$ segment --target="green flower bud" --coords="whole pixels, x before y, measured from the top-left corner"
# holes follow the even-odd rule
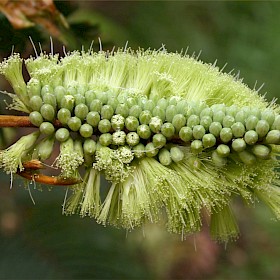
[[[246,146],[246,142],[242,139],[235,139],[234,141],[233,139],[232,145],[232,149],[237,152],[240,152],[245,150],[247,145]]]
[[[257,119],[261,119],[261,112],[259,108],[255,107],[254,107],[252,108],[251,109],[251,115],[256,117]]]
[[[255,130],[257,124],[259,120],[256,116],[252,115],[248,117],[245,122],[246,126],[246,130],[248,131],[249,130]]]
[[[99,143],[103,146],[108,146],[112,144],[113,140],[113,138],[111,134],[109,133],[104,133],[100,135],[99,139]]]
[[[56,86],[54,90],[54,95],[55,95],[58,106],[61,108],[61,104],[62,98],[66,95],[66,91],[64,87],[62,86]]]
[[[270,150],[267,146],[263,145],[261,145],[257,144],[259,145],[254,145],[252,148],[252,150],[253,154],[259,158],[263,159],[267,159],[269,158]]]
[[[240,123],[245,124],[245,120],[247,119],[246,113],[242,110],[238,112],[237,113],[235,117],[235,121],[238,122],[242,122]]]
[[[40,109],[40,112],[43,118],[48,121],[53,121],[55,117],[55,109],[49,104],[43,104]]]
[[[96,150],[96,142],[92,139],[86,139],[84,142],[83,147],[84,153],[90,155],[94,155],[94,154]]]
[[[89,112],[86,117],[86,122],[92,126],[95,127],[97,127],[100,121],[100,116],[98,112],[94,111],[95,112]]]
[[[80,95],[85,96],[85,92],[86,93],[88,89],[88,85],[83,84],[79,84],[78,86],[77,84],[77,95]]]
[[[91,102],[90,107],[90,111],[92,111],[96,112],[101,113],[102,103],[99,99],[95,99]]]
[[[55,129],[52,123],[48,122],[42,122],[39,128],[39,129],[41,133],[46,135],[50,135],[54,133]]]
[[[264,120],[269,124],[270,128],[273,124],[275,120],[275,114],[273,110],[268,108],[266,109],[262,112],[261,113],[261,120]]]
[[[87,117],[89,110],[88,112],[88,107],[84,104],[78,104],[75,108],[74,110],[75,116],[81,119],[82,120],[83,120]]]
[[[222,157],[216,152],[218,151],[213,151],[212,155],[211,155],[213,163],[218,167],[220,168],[225,166],[227,163],[227,159],[226,157]]]
[[[175,96],[173,96],[169,98],[169,105],[177,105],[178,101],[180,100],[179,97]]]
[[[142,111],[139,116],[139,120],[141,124],[149,124],[150,121],[152,117],[152,113],[150,111],[146,110],[144,111]]]
[[[72,86],[68,86],[66,90],[66,95],[72,95],[74,97],[77,93],[77,89],[76,88]]]
[[[112,138],[112,144],[117,145],[124,145],[126,140],[126,133],[123,131],[117,131],[113,133]]]
[[[81,121],[82,120],[77,117],[72,117],[68,120],[67,124],[69,128],[73,131],[78,131],[80,128],[82,124]]]
[[[176,108],[176,112],[179,114],[183,114],[185,116],[189,116],[195,112],[190,112],[190,109],[189,104],[187,100],[181,100],[181,101],[177,103]]]
[[[114,110],[112,106],[108,105],[103,105],[102,109],[101,110],[101,117],[102,119],[106,119],[110,120],[114,114]]]
[[[187,120],[191,115],[196,115],[196,110],[188,104],[187,106],[189,106],[185,108],[185,113],[184,114],[186,117]]]
[[[203,109],[207,108],[209,106],[204,102],[206,101],[198,102],[197,101],[193,103],[194,108],[195,110],[195,114],[199,116]],[[213,111],[211,107],[212,113]]]
[[[106,92],[97,92],[96,94],[96,98],[102,102],[102,105],[106,104],[108,100],[108,93]]]
[[[151,134],[151,131],[148,125],[144,124],[142,124],[138,126],[137,131],[138,134],[140,138],[145,139],[146,139],[150,138]]]
[[[45,94],[51,93],[51,95],[54,91],[53,87],[50,85],[44,85],[41,89],[41,94],[42,98]]]
[[[87,92],[86,90],[84,97],[85,95],[85,101],[87,106],[90,107],[91,103],[95,98],[96,100],[96,95],[94,90],[88,90]]]
[[[145,154],[145,146],[141,143],[137,144],[137,145],[133,147],[133,153],[136,158],[140,158],[144,156]]]
[[[71,95],[65,95],[61,100],[61,108],[65,108],[69,110],[71,112],[72,112],[75,104],[75,98]]]
[[[152,139],[152,141],[155,147],[160,149],[161,148],[166,144],[166,137],[163,135],[159,133],[160,134],[155,134]]]
[[[255,129],[259,137],[260,138],[261,138],[267,135],[267,134],[269,130],[269,123],[265,120],[262,120],[258,121],[258,122],[256,126],[256,129]]]
[[[167,166],[171,164],[172,162],[171,156],[169,151],[165,148],[164,148],[160,150],[158,156],[159,161],[162,165]]]
[[[173,119],[176,114],[177,114],[176,107],[175,105],[170,105],[166,108],[165,117],[167,122],[172,122]]]
[[[226,113],[226,108],[225,104],[215,104],[211,106],[211,108],[213,112],[214,115],[216,113],[214,112],[223,111],[221,112]]]
[[[60,128],[56,131],[55,136],[56,140],[60,141],[58,142],[63,142],[67,140],[68,140],[69,136],[70,138],[70,134],[68,130],[69,129],[64,128]]]
[[[225,117],[226,116],[224,112],[222,111],[214,111],[213,114],[213,120],[214,122],[218,122],[222,124],[223,120]]]
[[[119,104],[118,100],[115,98],[109,98],[107,104],[108,105],[110,105],[114,110],[114,112]],[[142,109],[141,110],[142,112]]]
[[[244,106],[243,108],[242,106],[242,110],[244,113],[246,118],[245,119],[251,114],[251,110],[249,106]]]
[[[201,140],[194,140],[193,142],[192,140],[191,147],[191,151],[196,154],[200,153],[201,151],[202,153],[203,148],[203,144]]]
[[[82,124],[79,130],[80,135],[85,138],[88,138],[92,136],[93,132],[93,127],[90,125],[86,123],[84,124]]]
[[[222,128],[221,132],[220,133],[220,138],[223,143],[228,143],[231,139],[232,141],[232,135],[233,137],[232,130],[229,128]]]
[[[165,137],[169,138],[173,137],[175,133],[175,129],[173,125],[171,123],[167,122],[168,123],[164,123],[161,128],[161,132]]]
[[[212,134],[208,133],[210,134],[206,134],[202,137],[202,141],[204,148],[209,148],[213,147],[216,143],[216,137]]]
[[[125,103],[129,96],[128,93],[123,91],[124,92],[119,93],[117,97],[117,99],[119,102],[120,103]],[[147,98],[143,98],[145,99],[146,102],[147,100]]]
[[[234,117],[235,117],[235,116],[237,113],[239,109],[237,105],[231,105],[230,107],[226,107],[226,115],[228,115]]]
[[[32,109],[32,110],[36,111],[40,111],[41,106],[43,105],[43,101],[41,97],[39,96],[33,96],[32,98],[31,96],[30,103],[29,101],[30,106]]]
[[[224,144],[220,144],[217,148],[216,150],[217,154],[221,157],[225,157],[229,156],[230,152],[230,150],[229,146]]]
[[[231,128],[231,127],[235,122],[235,121],[234,117],[228,115],[224,117],[223,122],[222,124],[224,128]]]
[[[205,131],[206,132],[204,127],[201,125],[197,125],[193,127],[193,138],[198,140],[203,139],[201,138],[205,135]]]
[[[158,106],[164,110],[166,110],[167,106],[168,108],[169,103],[167,99],[166,98],[162,98],[158,100],[157,105]]]
[[[200,124],[200,118],[196,115],[191,115],[187,120],[187,126],[191,128],[193,128],[195,126]]]
[[[102,120],[101,119],[98,125],[98,130],[102,133],[108,133],[111,129],[111,122],[109,120],[105,119]]]
[[[125,118],[128,117],[130,109],[129,111],[129,109],[126,104],[122,103],[120,103],[119,105],[118,103],[117,109],[116,107],[115,113],[121,115]]]
[[[121,115],[114,115],[111,119],[111,123],[112,127],[115,131],[122,130],[123,130],[125,122],[125,118]]]
[[[213,122],[209,127],[209,132],[215,136],[216,137],[218,137],[219,136],[222,129],[222,126],[220,122]]]
[[[130,97],[129,97],[125,102],[128,107],[130,108],[134,106],[135,105],[137,105],[137,101],[136,98]]]
[[[186,126],[184,127],[182,127],[179,132],[179,136],[182,141],[187,142],[191,141],[193,138],[193,132],[191,128]]]
[[[151,100],[147,100],[147,101],[144,105],[144,110],[146,110],[152,112],[155,106],[155,103]]]
[[[243,137],[243,136],[245,133],[245,129],[244,125],[240,122],[235,122],[237,123],[234,123],[231,127],[232,132],[234,137],[239,138]]]
[[[280,131],[278,130],[272,130],[270,131],[269,131],[266,137],[266,139],[265,139],[267,144],[274,144],[279,145],[280,143]]]
[[[178,147],[172,147],[170,150],[170,155],[172,160],[176,163],[182,161],[184,158],[184,154],[182,150]]]
[[[150,121],[149,126],[152,132],[154,133],[158,133],[160,131],[161,127],[163,124],[162,120],[158,117],[152,117]]]
[[[138,134],[135,132],[129,132],[126,136],[126,143],[130,146],[135,146],[140,142],[140,138]]]
[[[53,94],[47,93],[49,94],[45,94],[43,97],[43,100],[44,104],[50,104],[55,110],[57,106],[56,98],[54,94]]]
[[[252,154],[249,152],[245,150],[239,153],[238,154],[241,161],[247,165],[251,165],[255,164],[256,160],[256,157]]]
[[[136,131],[138,126],[139,126],[139,122],[137,118],[132,116],[128,116],[125,121],[125,127],[130,131]]]
[[[152,113],[153,117],[157,117],[161,119],[163,121],[165,121],[165,110],[158,106],[157,106],[153,109]]]
[[[38,127],[43,123],[43,118],[41,114],[37,111],[34,111],[29,114],[29,119],[32,124]]]
[[[275,118],[274,122],[271,127],[272,130],[280,130],[280,115],[276,115],[278,116],[275,116]]]
[[[185,126],[186,122],[186,117],[185,119],[184,115],[180,114],[177,114],[173,117],[172,124],[174,127],[176,132],[178,133],[183,126]]]
[[[145,147],[145,152],[147,157],[155,157],[157,155],[159,150],[156,148],[152,142],[148,143]]]
[[[141,106],[137,105],[135,105],[131,107],[129,111],[129,115],[132,116],[137,117],[135,118],[139,118],[140,114],[142,111],[142,110]]]
[[[247,131],[245,134],[244,139],[246,143],[250,145],[254,145],[258,140],[258,135],[256,131],[250,130],[251,131]]]
[[[202,110],[200,114],[200,118],[207,116],[208,117],[212,118],[213,117],[213,113],[211,109],[212,108],[207,107],[206,108]]]
[[[212,121],[211,117],[207,116],[203,116],[200,120],[200,125],[201,125],[206,129],[204,130],[208,131],[210,126],[212,122]]]
[[[85,101],[85,97],[83,95],[79,94],[78,93],[75,97],[75,106],[80,105],[78,104],[82,104],[86,106],[88,106],[84,103],[87,103]]]

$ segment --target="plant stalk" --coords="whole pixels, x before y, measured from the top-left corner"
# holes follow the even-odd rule
[[[30,121],[28,116],[23,116],[5,115],[0,115],[0,127],[36,127]],[[58,127],[62,127],[62,124],[57,120],[56,119],[53,123],[54,126],[58,128]]]

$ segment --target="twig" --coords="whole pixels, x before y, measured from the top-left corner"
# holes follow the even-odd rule
[[[23,116],[5,115],[0,115],[0,127],[36,127],[30,121],[28,116]],[[62,127],[62,124],[57,120],[56,119],[53,123],[54,126],[57,127]]]

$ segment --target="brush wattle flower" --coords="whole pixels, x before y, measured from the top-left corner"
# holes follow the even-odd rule
[[[169,53],[165,50],[151,51],[121,49],[113,53],[76,51],[63,56],[42,53],[37,57],[24,60],[16,53],[0,64],[0,71],[12,85],[14,93],[7,93],[14,101],[9,107],[29,114],[30,121],[37,131],[18,140],[15,144],[0,152],[0,165],[8,173],[20,173],[24,168],[23,163],[32,159],[45,160],[52,155],[55,141],[60,142],[60,152],[55,161],[56,166],[61,169],[61,178],[80,178],[79,169],[85,169],[83,180],[70,187],[73,192],[63,205],[63,213],[93,217],[102,225],[110,224],[130,230],[147,222],[156,222],[165,218],[168,231],[184,235],[199,231],[203,223],[202,213],[210,216],[210,231],[214,239],[226,241],[237,237],[239,233],[231,205],[232,200],[239,196],[249,204],[254,203],[256,197],[267,205],[280,219],[280,183],[277,171],[280,140],[280,123],[279,106],[273,102],[269,103],[255,90],[250,89],[235,77],[220,71],[215,65],[205,64],[191,57],[177,53]],[[24,62],[31,79],[25,82],[20,71]],[[101,175],[109,182],[109,189],[100,185]]]

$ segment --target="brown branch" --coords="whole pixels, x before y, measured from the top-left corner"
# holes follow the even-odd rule
[[[28,116],[23,116],[5,115],[0,115],[0,127],[36,127],[30,121]],[[58,128],[63,126],[62,125],[58,120],[57,121],[56,119],[53,123],[54,126]]]

